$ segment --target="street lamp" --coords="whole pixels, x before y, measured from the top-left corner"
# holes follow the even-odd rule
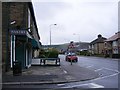
[[[51,24],[50,27],[50,47],[51,45],[51,26],[54,25],[58,25],[56,24]]]

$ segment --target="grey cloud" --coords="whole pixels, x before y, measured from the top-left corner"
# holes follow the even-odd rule
[[[47,20],[54,17],[56,14],[64,9],[69,8],[69,4],[68,4],[61,2],[33,2],[34,8],[35,8],[35,12],[37,16],[38,17],[40,17],[37,19],[43,20]]]

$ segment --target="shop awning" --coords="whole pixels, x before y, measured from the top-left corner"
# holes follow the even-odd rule
[[[34,39],[32,39],[31,42],[32,43],[32,47],[37,49],[41,47],[41,43],[37,41]]]

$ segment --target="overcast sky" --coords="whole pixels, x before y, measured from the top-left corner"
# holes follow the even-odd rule
[[[78,41],[87,42],[91,42],[92,40],[96,39],[98,34],[100,34],[104,37],[108,38],[113,35],[118,31],[118,0],[68,0],[63,0],[59,1],[59,0],[46,1],[42,1],[42,0],[38,2],[37,0],[32,0],[37,24],[39,32],[39,36],[40,34],[42,44],[46,45],[50,44],[50,27],[52,32],[51,34],[52,38],[52,44],[61,44],[71,42],[69,41],[74,41],[74,42]],[[56,26],[51,24],[57,24]]]

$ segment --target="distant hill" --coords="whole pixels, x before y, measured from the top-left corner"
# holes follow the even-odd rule
[[[79,42],[81,43],[77,42],[74,42],[74,44],[77,50],[85,50],[89,48],[89,44],[91,43],[85,42]],[[55,48],[59,50],[67,50],[69,43],[64,43],[66,44],[53,45],[49,46],[51,45],[44,45],[41,47],[46,48],[51,48],[49,47]]]

